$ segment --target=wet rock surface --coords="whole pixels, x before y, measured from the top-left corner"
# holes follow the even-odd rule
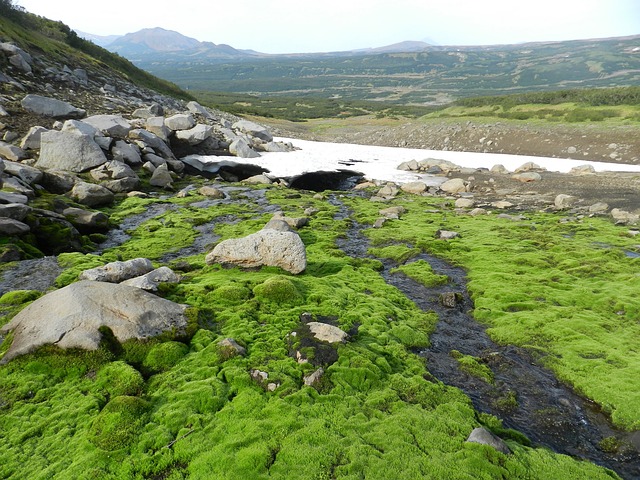
[[[614,428],[607,417],[596,404],[577,395],[567,386],[558,381],[552,372],[546,369],[527,350],[511,345],[498,345],[489,338],[484,327],[472,318],[473,305],[466,288],[466,274],[464,270],[436,257],[422,253],[410,261],[422,260],[429,263],[436,274],[448,276],[448,284],[428,288],[402,274],[389,271],[398,265],[389,260],[379,259],[384,266],[381,274],[389,285],[393,285],[423,310],[437,313],[439,320],[430,338],[431,347],[415,352],[426,358],[428,371],[439,381],[459,388],[469,396],[477,410],[495,415],[503,421],[504,426],[522,432],[535,444],[545,446],[557,452],[588,460],[613,470],[624,478],[640,478],[640,439],[637,432],[624,432]],[[339,247],[350,256],[374,258],[367,253],[369,242],[362,232],[365,227],[353,221],[346,239],[339,240]],[[475,357],[490,368],[495,380],[493,385],[461,370],[451,351]],[[615,437],[624,447],[613,453],[603,451],[600,441]],[[340,206],[339,218],[348,218],[349,212],[334,196],[331,202]]]

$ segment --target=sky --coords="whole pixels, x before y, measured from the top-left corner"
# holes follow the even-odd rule
[[[340,51],[383,46],[408,40],[421,41],[441,45],[482,45],[613,37],[640,34],[640,0],[323,0],[319,1],[291,0],[153,0],[13,0],[28,11],[55,20],[60,20],[75,30],[98,35],[122,35],[146,28],[161,27],[200,40],[268,53],[295,53]]]

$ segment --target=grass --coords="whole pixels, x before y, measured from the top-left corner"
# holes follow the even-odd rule
[[[165,478],[176,479],[301,479],[532,478],[610,479],[613,474],[597,466],[530,446],[516,433],[509,434],[495,417],[477,414],[463,392],[433,380],[423,360],[411,351],[417,346],[426,347],[437,317],[424,312],[381,278],[377,261],[350,258],[336,247],[336,238],[347,234],[348,220],[335,220],[336,207],[303,192],[299,198],[288,198],[286,189],[272,188],[266,193],[287,215],[300,216],[308,206],[320,210],[300,233],[307,248],[308,270],[297,277],[274,267],[246,270],[204,264],[205,252],[181,260],[191,265],[180,284],[163,288],[162,295],[199,310],[199,328],[190,339],[131,342],[121,346],[105,343],[97,352],[65,352],[49,347],[0,367],[0,478],[113,479]],[[473,220],[448,214],[447,226],[465,230],[464,238],[473,238],[474,227],[479,231],[473,243],[427,241],[444,220],[423,212],[425,199],[406,204],[410,212],[372,235],[374,239],[410,240],[418,247],[470,262],[475,244],[480,252],[511,241],[523,256],[528,242],[561,242],[564,227],[540,216],[538,230],[514,227],[516,238],[496,234],[495,229],[511,230],[494,219]],[[337,356],[323,366],[326,373],[317,389],[303,385],[303,378],[317,369],[314,364],[297,362],[291,333],[300,329],[302,313],[318,318],[329,317],[352,338],[337,347]],[[159,235],[145,223],[136,229],[128,241],[101,256],[72,254],[63,258],[65,284],[85,265],[138,255],[156,239],[153,252],[173,247],[170,237]],[[215,227],[223,239],[255,232],[267,217],[245,205],[235,215],[245,221]],[[481,313],[486,311],[485,296],[496,314],[506,308],[493,282],[487,292],[481,289],[483,268],[474,264],[471,270],[472,288]],[[503,436],[514,453],[507,456],[485,446],[464,442],[471,431],[482,424]],[[186,205],[163,218],[178,228],[190,214],[214,218],[229,207],[219,205],[198,213]],[[588,233],[589,237],[622,246],[628,242],[602,223],[602,234]],[[230,336],[247,349],[246,355],[229,355],[217,342]],[[251,377],[251,370],[262,370],[277,387],[273,393]],[[358,218],[376,216],[368,202],[352,200]],[[498,318],[493,329],[498,336],[507,334],[506,319]],[[31,294],[16,294],[11,302],[30,302]],[[513,291],[509,305],[525,303]],[[321,357],[305,347],[306,356],[321,362]],[[518,269],[536,262],[528,255]]]

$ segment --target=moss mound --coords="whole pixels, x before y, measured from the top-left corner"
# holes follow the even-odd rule
[[[154,346],[150,349],[143,363],[144,368],[153,373],[158,373],[168,370],[177,364],[187,353],[189,349],[185,344],[174,341],[168,341]]]
[[[122,361],[116,361],[106,365],[97,372],[96,379],[96,387],[108,394],[110,398],[121,396],[137,396],[142,392],[144,385],[144,380],[141,373],[131,366]]]
[[[289,278],[282,276],[274,276],[254,288],[253,292],[257,298],[263,301],[272,302],[278,304],[297,304],[304,300],[296,286]]]
[[[98,415],[93,422],[89,431],[89,440],[96,446],[104,450],[111,451],[124,448],[131,444],[137,436],[142,427],[146,422],[149,403],[137,397],[127,396],[118,396],[111,400]]]

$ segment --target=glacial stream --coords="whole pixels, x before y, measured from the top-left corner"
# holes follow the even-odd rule
[[[422,254],[409,261],[422,260],[428,262],[436,274],[445,275],[451,280],[445,285],[428,288],[401,273],[389,273],[397,264],[388,260],[378,259],[385,265],[381,273],[387,283],[397,288],[423,310],[435,312],[440,318],[430,338],[430,347],[416,352],[426,359],[428,371],[443,383],[457,387],[470,397],[474,406],[478,411],[492,414],[501,419],[504,426],[524,433],[534,445],[547,447],[556,452],[588,460],[612,470],[625,479],[640,479],[640,432],[624,432],[614,428],[606,415],[602,413],[596,404],[577,395],[567,386],[558,381],[552,372],[540,366],[526,350],[512,345],[498,345],[491,340],[484,329],[472,316],[473,303],[467,291],[465,271],[431,255]],[[376,258],[368,254],[369,242],[363,231],[366,227],[353,221],[346,239],[340,241],[338,246],[350,256]],[[464,372],[451,354],[453,350],[478,358],[493,371],[494,385]],[[602,440],[613,436],[624,446],[615,453],[606,452],[598,445]],[[442,294],[458,294],[455,307],[444,306],[440,299]],[[341,208],[336,219],[350,218],[347,208],[334,197],[331,202]]]

